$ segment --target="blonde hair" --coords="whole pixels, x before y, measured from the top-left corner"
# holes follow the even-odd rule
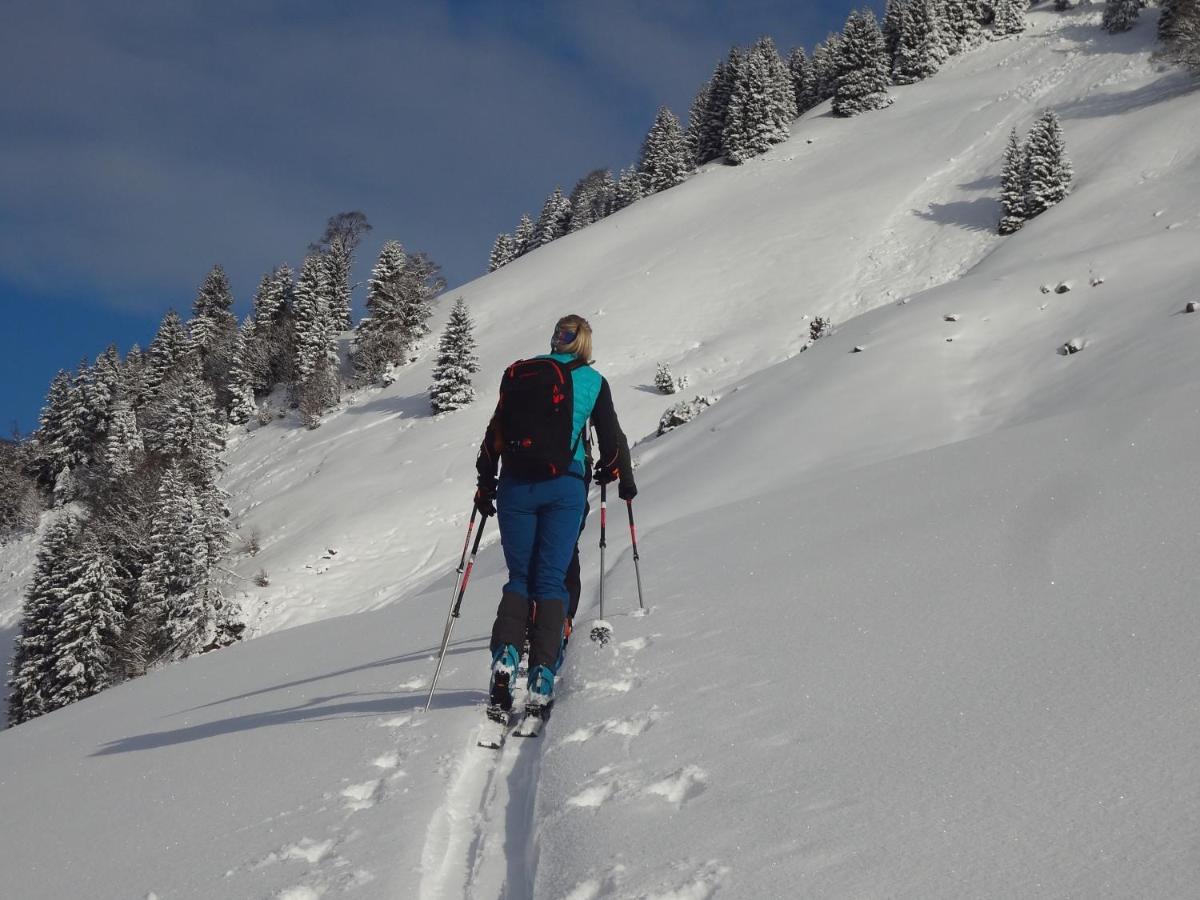
[[[554,345],[553,350],[560,353],[568,353],[588,362],[592,362],[592,332],[590,324],[581,316],[573,314],[559,318],[554,330],[556,335],[562,327],[576,331],[576,337],[571,343],[564,345]]]

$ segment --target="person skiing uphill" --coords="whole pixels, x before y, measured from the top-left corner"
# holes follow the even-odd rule
[[[592,366],[592,328],[584,318],[570,314],[556,322],[549,354],[513,363],[502,378],[499,403],[485,433],[477,459],[476,506],[483,515],[497,514],[509,580],[504,586],[491,636],[492,665],[489,692],[491,708],[508,712],[512,707],[512,689],[523,643],[529,638],[528,703],[531,710],[545,709],[552,700],[555,674],[560,663],[569,594],[564,580],[580,533],[588,487],[583,433],[590,418],[597,437],[598,449],[595,477],[599,484],[618,480],[620,498],[631,501],[638,493],[632,475],[628,444],[617,420],[608,383]]]

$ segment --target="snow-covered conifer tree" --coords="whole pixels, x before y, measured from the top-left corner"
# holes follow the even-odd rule
[[[351,330],[351,296],[352,286],[350,280],[354,254],[364,234],[372,229],[365,215],[360,211],[348,211],[330,217],[321,239],[310,246],[309,252],[322,255],[326,270],[326,280],[328,284],[330,313],[335,331]]]
[[[569,198],[571,215],[568,227],[568,232],[576,232],[607,216],[610,212],[615,186],[610,170],[604,168],[594,170],[582,178],[576,185]]]
[[[409,254],[398,241],[388,241],[384,246],[368,283],[367,316],[360,324],[356,334],[355,364],[363,378],[370,381],[382,378],[389,368],[407,363],[415,344],[429,334],[427,320],[431,314],[431,301],[445,286],[439,275],[440,268],[423,253]]]
[[[658,109],[656,117],[643,142],[637,169],[647,193],[653,193],[673,187],[686,179],[689,168],[689,157],[678,118],[665,106]]]
[[[95,694],[112,684],[118,679],[115,662],[118,645],[122,630],[122,611],[125,600],[113,560],[108,549],[93,535],[85,535],[71,556],[67,571],[68,583],[62,603],[57,612],[52,653],[53,665],[50,674],[51,687],[47,701],[49,708],[57,708]]]
[[[512,235],[506,233],[500,233],[494,243],[489,257],[488,272],[493,272],[510,262],[514,257],[514,247]]]
[[[111,478],[125,478],[132,474],[144,450],[144,444],[134,408],[124,394],[119,394],[113,404],[111,418],[105,441],[104,460]]]
[[[187,330],[175,310],[169,310],[164,317],[154,338],[148,348],[145,360],[145,387],[148,393],[154,393],[193,352],[193,346]]]
[[[1102,21],[1102,27],[1110,33],[1119,33],[1131,29],[1135,23],[1142,5],[1142,0],[1106,0]]]
[[[1067,157],[1064,138],[1058,116],[1051,110],[1045,110],[1031,130],[1026,147],[1027,182],[1024,203],[1024,212],[1027,218],[1032,218],[1061,201],[1069,191],[1073,173],[1071,163]]]
[[[613,211],[621,210],[645,196],[641,177],[634,168],[629,167],[621,171],[617,183],[613,203]]]
[[[203,645],[200,629],[210,606],[208,597],[210,560],[201,511],[194,487],[184,475],[179,463],[172,463],[163,474],[159,487],[150,547],[150,561],[141,574],[135,611],[136,624],[142,644],[141,653],[145,662],[150,663],[165,656],[181,658]]]
[[[768,82],[767,95],[767,119],[771,133],[769,139],[771,143],[778,143],[786,140],[790,135],[790,125],[799,116],[792,73],[769,36],[763,36],[755,45],[751,52],[756,53],[763,62]]]
[[[949,53],[954,54],[964,52],[978,45],[982,39],[982,33],[977,6],[974,0],[941,0],[941,35]]]
[[[203,356],[213,352],[221,341],[231,337],[236,330],[237,323],[232,311],[233,299],[227,277],[221,265],[215,265],[206,276],[193,304],[193,318],[189,324],[192,346]]]
[[[790,76],[770,38],[763,38],[745,54],[730,98],[723,141],[727,161],[736,165],[753,156],[763,153],[773,144],[785,140],[790,132],[790,123],[795,117],[796,108],[794,90]]]
[[[475,392],[471,382],[472,377],[479,369],[479,364],[474,352],[473,324],[464,301],[460,296],[456,301],[440,340],[433,372],[434,383],[430,387],[431,406],[436,414],[466,407],[475,399]]]
[[[654,381],[655,385],[662,394],[672,394],[676,392],[677,388],[676,381],[672,373],[668,364],[660,361],[657,365]]]
[[[1006,147],[1001,177],[1001,206],[1002,216],[999,226],[999,233],[1003,235],[1013,233],[1021,228],[1026,218],[1025,212],[1026,176],[1025,150],[1014,127]]]
[[[35,450],[34,456],[40,483],[51,488],[71,463],[70,425],[71,419],[71,378],[65,370],[60,370],[51,383],[47,397],[40,414],[38,431],[34,434]]]
[[[992,4],[994,15],[992,24],[994,36],[1001,37],[1018,34],[1025,31],[1027,27],[1026,13],[1027,5],[1027,0],[995,0]]]
[[[1164,0],[1158,27],[1158,37],[1164,44],[1162,55],[1167,59],[1187,67],[1194,73],[1200,73],[1200,0]]]
[[[881,23],[881,32],[883,36],[885,48],[889,61],[889,65],[894,66],[894,61],[899,44],[902,28],[903,13],[906,0],[886,0],[884,17]]]
[[[712,84],[711,80],[703,85],[695,96],[689,108],[687,127],[684,133],[684,144],[689,166],[695,168],[702,164],[700,159],[707,114],[711,96]]]
[[[895,54],[893,58],[892,77],[896,84],[910,84],[928,77],[936,72],[939,66],[934,46],[938,39],[935,0],[906,0],[900,15],[900,27]]]
[[[883,38],[873,12],[868,10],[850,13],[836,59],[837,83],[833,99],[833,112],[840,116],[852,116],[887,105],[888,63]]]
[[[302,417],[310,428],[317,427],[322,413],[336,403],[340,393],[337,375],[337,331],[339,319],[331,306],[327,267],[321,254],[311,254],[305,261],[295,289],[295,315],[296,345],[295,371],[297,380],[296,393]]]
[[[725,156],[724,136],[731,97],[744,63],[744,52],[734,45],[730,50],[726,59],[717,65],[709,85],[707,108],[696,139],[696,147],[693,157],[693,165],[700,165]]]
[[[15,642],[9,680],[8,719],[10,726],[22,723],[53,709],[54,653],[60,616],[70,584],[70,569],[75,546],[78,539],[78,528],[71,515],[64,515],[49,527],[38,551],[36,567],[24,600],[19,634]]]
[[[536,224],[534,238],[536,246],[543,246],[557,239],[565,234],[569,223],[572,212],[570,202],[563,194],[560,187],[556,186],[554,190],[544,203],[541,214]]]
[[[514,258],[521,256],[537,248],[535,224],[528,214],[522,214],[514,234],[513,245]]]
[[[798,116],[802,114],[817,104],[816,81],[811,62],[803,48],[797,47],[791,51],[788,61],[788,66],[792,81],[793,95]]]
[[[230,369],[230,381],[228,389],[231,397],[229,420],[232,424],[245,424],[255,416],[257,409],[254,392],[255,376],[250,357],[253,345],[254,318],[248,315],[238,333],[235,343],[232,363]]]
[[[814,75],[815,93],[819,103],[833,97],[836,90],[838,75],[838,55],[843,39],[840,34],[829,34],[825,41],[817,44],[813,50],[811,61]]]

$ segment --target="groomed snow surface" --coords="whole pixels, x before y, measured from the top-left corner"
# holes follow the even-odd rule
[[[441,418],[428,415],[429,358],[411,366],[391,388],[359,393],[313,433],[284,421],[237,437],[227,475],[242,536],[257,533],[262,552],[232,561],[246,579],[265,569],[270,586],[243,588],[256,640],[180,664],[0,734],[0,893],[17,898],[420,898],[1193,897],[1200,855],[1200,581],[1199,577],[1200,315],[1192,315],[1200,218],[1200,101],[1186,78],[1152,63],[1153,11],[1119,37],[1098,29],[1099,7],[1031,14],[1031,32],[955,59],[931,81],[895,90],[891,108],[843,122],[819,108],[796,123],[791,141],[736,169],[717,167],[463,288],[482,343],[481,401]],[[474,746],[486,681],[488,631],[505,573],[491,522],[430,712],[422,712],[469,513],[474,454],[503,365],[541,350],[554,320],[566,311],[587,315],[638,465],[638,530],[648,614],[639,614],[623,508],[612,503],[604,612],[615,638],[603,648],[586,640],[597,588],[596,520],[584,535],[585,598],[554,713],[542,736],[489,751]],[[1046,106],[1059,112],[1077,177],[1070,197],[1010,238],[996,238],[999,159],[1011,126],[1023,131]],[[668,399],[651,388],[658,361],[720,401],[687,426],[650,439]],[[7,641],[31,558],[29,543],[5,547],[0,633]],[[835,333],[798,352],[814,315],[832,317]]]

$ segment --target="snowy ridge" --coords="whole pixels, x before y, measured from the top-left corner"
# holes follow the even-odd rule
[[[1031,13],[1031,31],[955,59],[931,81],[894,90],[894,106],[848,122],[815,110],[796,123],[792,140],[734,170],[718,166],[462,288],[480,336],[480,402],[450,416],[429,416],[427,358],[387,389],[363,393],[314,433],[276,425],[239,437],[227,478],[246,532],[258,530],[262,552],[234,562],[244,577],[265,568],[272,584],[245,593],[261,638],[168,668],[0,735],[0,800],[14,815],[0,842],[0,867],[14,896],[472,898],[1188,896],[1194,888],[1200,710],[1196,473],[1200,404],[1194,255],[1200,223],[1200,100],[1185,79],[1150,62],[1153,15],[1115,38],[1097,29],[1098,7]],[[537,740],[510,740],[499,754],[474,746],[484,698],[487,635],[505,573],[490,523],[430,713],[423,710],[469,509],[474,454],[501,366],[534,352],[558,315],[585,314],[639,466],[638,530],[648,614],[639,616],[623,513],[611,516],[604,606],[615,640],[603,649],[587,641],[598,563],[594,520],[583,537],[584,600],[552,719]],[[1025,128],[1045,105],[1059,112],[1077,177],[1070,198],[1005,239],[994,236],[999,159],[1010,127]],[[668,436],[647,440],[669,399],[651,390],[659,360],[720,402]],[[800,354],[813,315],[832,317],[835,331]],[[4,547],[5,573],[18,570],[22,549]]]

